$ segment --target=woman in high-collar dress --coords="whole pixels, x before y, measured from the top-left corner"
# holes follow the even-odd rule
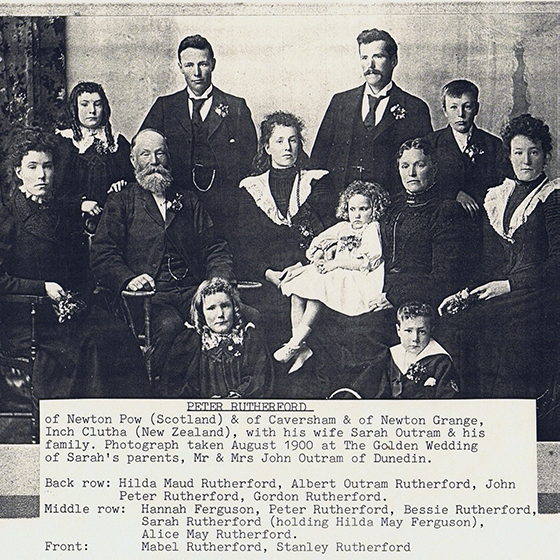
[[[485,220],[483,233],[484,251],[481,277],[475,288],[466,293],[468,308],[457,313],[456,320],[462,324],[465,337],[464,354],[468,359],[465,365],[472,380],[470,391],[474,397],[534,398],[543,395],[549,400],[552,387],[548,377],[557,367],[558,280],[560,272],[560,179],[548,179],[544,171],[552,150],[552,139],[548,126],[541,120],[525,114],[511,120],[501,133],[515,176],[489,190],[484,200]],[[440,305],[440,313],[452,312],[458,298],[450,296]]]
[[[149,397],[148,380],[144,361],[135,339],[125,324],[94,304],[87,257],[83,243],[79,204],[72,198],[60,198],[53,192],[57,152],[54,138],[35,129],[27,129],[20,132],[10,146],[9,161],[15,176],[16,187],[8,203],[0,209],[0,294],[28,294],[48,297],[50,302],[38,306],[36,318],[38,353],[34,365],[33,382],[36,398]],[[30,336],[30,312],[21,303],[3,303],[1,317],[6,349],[17,356],[29,352]]]
[[[305,253],[313,237],[334,223],[334,201],[330,200],[329,190],[323,186],[327,171],[308,169],[308,158],[303,149],[302,129],[304,124],[292,114],[279,111],[266,116],[260,127],[259,150],[254,162],[255,174],[242,180],[240,184],[239,230],[240,246],[233,250],[238,279],[262,282],[263,286],[257,290],[247,290],[243,295],[244,301],[260,310],[266,325],[271,347],[279,346],[290,332],[289,305],[276,286],[264,281],[266,269],[281,270],[299,261],[306,263]]]

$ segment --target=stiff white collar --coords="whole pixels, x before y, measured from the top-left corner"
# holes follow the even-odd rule
[[[378,125],[383,116],[389,102],[388,94],[393,86],[393,82],[391,81],[386,86],[379,91],[379,93],[375,94],[367,83],[364,89],[364,94],[362,100],[362,120],[365,120],[370,108],[368,99],[368,95],[379,98],[382,97],[382,98],[376,108],[375,113],[375,125]]]
[[[534,210],[539,202],[545,202],[551,192],[560,188],[560,178],[550,181],[546,178],[531,191],[516,209],[512,215],[508,229],[505,232],[503,220],[505,209],[508,201],[515,187],[515,181],[508,178],[500,185],[489,189],[484,201],[484,206],[492,228],[503,238],[512,243],[513,243],[513,236],[519,227],[523,225]]]
[[[399,344],[390,348],[391,357],[402,374],[405,374],[409,367],[413,364],[427,357],[435,355],[446,355],[450,357],[447,351],[436,341],[432,338],[426,347],[416,356],[408,354],[402,344]]]
[[[468,143],[472,136],[473,131],[473,127],[472,125],[467,133],[460,133],[451,127],[451,130],[455,140],[461,152],[464,152],[468,144]]]
[[[242,180],[239,186],[241,188],[245,188],[254,200],[256,204],[272,221],[278,225],[292,226],[292,220],[311,193],[311,181],[320,179],[328,173],[328,171],[322,170],[301,170],[295,178],[290,197],[287,216],[283,216],[277,206],[269,186],[269,171],[257,176],[251,176]]]

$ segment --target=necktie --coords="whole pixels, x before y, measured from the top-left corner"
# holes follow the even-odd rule
[[[192,122],[195,127],[199,127],[202,126],[202,118],[200,113],[202,106],[207,100],[206,98],[202,99],[191,99],[193,106]]]
[[[385,98],[386,96],[375,97],[368,94],[369,110],[364,121],[364,125],[370,130],[375,127],[375,112],[377,107],[381,100]]]

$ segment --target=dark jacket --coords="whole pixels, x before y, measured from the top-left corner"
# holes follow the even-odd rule
[[[381,121],[374,129],[374,147],[371,156],[371,167],[375,172],[374,180],[379,183],[392,194],[396,191],[400,181],[398,177],[396,162],[396,153],[403,142],[411,138],[422,137],[432,131],[429,109],[424,101],[405,92],[394,84],[390,92],[389,101]],[[334,95],[326,112],[318,132],[311,155],[311,168],[328,170],[331,174],[331,180],[334,188],[339,192],[346,187],[349,181],[349,164],[355,125],[361,123],[361,107],[365,84],[357,88]]]
[[[437,178],[441,197],[455,199],[459,191],[463,191],[473,197],[481,205],[488,188],[501,184],[505,177],[505,172],[509,168],[507,154],[504,150],[500,139],[474,126],[472,134],[471,143],[475,151],[470,157],[461,151],[456,141],[450,126],[443,129],[432,132],[426,136],[426,140],[431,144],[435,151],[435,155],[438,167]]]
[[[188,103],[188,93],[185,89],[170,95],[157,98],[142,124],[140,129],[151,128],[163,133],[167,140],[174,179],[178,185],[194,190],[212,217],[219,235],[230,241],[230,234],[236,219],[238,203],[237,199],[239,182],[250,173],[252,162],[256,152],[257,141],[255,128],[248,108],[244,99],[223,92],[214,86],[212,96],[212,105],[204,123],[208,133],[208,143],[215,159],[216,171],[214,182],[209,190],[202,192],[194,186],[192,179],[193,132]]]
[[[45,281],[58,282],[63,288],[75,290],[83,287],[87,279],[87,250],[83,242],[80,216],[76,207],[73,212],[57,198],[45,205],[39,205],[27,199],[23,193],[16,189],[6,206],[0,208],[0,294],[23,294],[46,295],[44,285]]]
[[[130,184],[127,189],[109,196],[91,247],[91,263],[94,273],[103,285],[117,294],[134,277],[147,272],[154,279],[163,263],[167,247],[170,243],[189,267],[185,283],[195,288],[204,279],[218,276],[232,280],[232,258],[226,243],[216,238],[211,219],[193,193],[170,188],[169,199],[181,193],[181,209],[168,211],[165,225],[152,195],[137,184]]]

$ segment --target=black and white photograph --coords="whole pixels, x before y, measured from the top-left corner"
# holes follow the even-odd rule
[[[402,418],[416,406],[435,412],[497,409],[508,399],[531,408],[528,464],[539,487],[538,514],[560,513],[560,449],[560,227],[560,4],[553,2],[449,2],[223,3],[3,4],[0,21],[0,443],[0,518],[19,518],[17,531],[44,520],[45,482],[39,473],[53,449],[44,437],[60,436],[54,414],[42,421],[41,407],[71,400],[76,412],[112,398],[139,411],[176,406],[175,401],[211,402],[207,411],[237,411],[254,401],[319,403],[317,410],[357,411],[395,406]],[[48,547],[44,541],[30,557],[14,548],[9,558],[58,557],[68,551],[97,557],[138,558],[140,548],[105,556],[91,548]],[[290,551],[334,558],[363,549],[278,546],[263,557],[300,557]],[[180,557],[213,558],[212,548],[184,548],[179,537]],[[520,530],[519,515],[513,524],[501,520],[506,539]],[[260,548],[232,549],[240,557],[259,557]],[[71,463],[60,464],[61,476],[73,477]],[[177,549],[142,547],[161,556]],[[227,476],[229,465],[212,466],[216,474]],[[508,432],[508,422],[496,414],[493,420]],[[427,558],[429,549],[409,554],[409,558]],[[460,547],[445,557],[462,558]],[[26,477],[12,476],[21,467]]]

